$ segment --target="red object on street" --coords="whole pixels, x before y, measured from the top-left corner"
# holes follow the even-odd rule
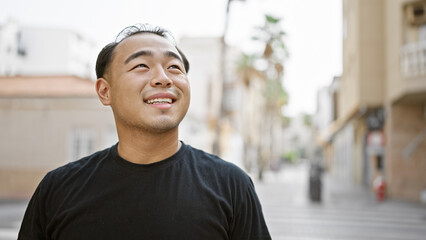
[[[376,192],[377,201],[380,202],[382,202],[385,198],[386,184],[383,178],[383,177],[380,176],[375,179],[374,184]]]

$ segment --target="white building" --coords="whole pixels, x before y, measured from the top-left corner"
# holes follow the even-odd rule
[[[195,147],[211,152],[211,148],[213,143],[213,137],[212,127],[209,123],[213,116],[217,115],[220,109],[221,91],[221,77],[218,66],[220,59],[220,38],[193,38],[185,37],[179,40],[179,46],[190,62],[190,69],[188,75],[191,88],[191,103],[187,114],[181,126],[180,137],[187,143]]]
[[[226,68],[228,85],[233,86],[228,90],[233,92],[224,100],[227,111],[234,112],[232,118],[225,122],[221,121],[220,116],[221,104],[224,97],[223,90],[223,76],[221,70],[221,59],[222,43],[220,37],[182,37],[179,42],[179,46],[189,60],[191,66],[188,75],[191,88],[191,104],[187,114],[181,125],[180,132],[180,138],[187,143],[193,146],[204,150],[208,152],[213,152],[213,146],[218,123],[222,132],[220,142],[222,150],[221,157],[242,167],[243,150],[241,132],[237,117],[236,111],[241,110],[236,108],[241,100],[241,89],[237,87],[236,64],[236,59],[239,55],[239,51],[234,48],[228,46]]]
[[[327,134],[327,131],[330,125],[336,118],[337,110],[336,112],[337,107],[337,103],[335,99],[337,97],[337,93],[339,82],[339,77],[335,77],[332,82],[329,86],[325,86],[319,89],[317,93],[317,107],[316,112],[314,118],[314,127],[317,133],[319,144],[325,141],[329,141]]]
[[[21,26],[15,22],[9,21],[0,27],[0,75],[5,76],[14,76],[18,75],[31,76],[47,76],[72,75],[84,78],[89,78],[94,79],[94,65],[95,47],[94,43],[78,34],[77,32],[66,29],[56,29],[36,27],[29,27]]]
[[[313,140],[312,126],[309,122],[311,117],[302,113],[294,117],[290,121],[289,126],[284,129],[284,141],[283,145],[285,154],[292,153],[292,152],[297,154],[297,157],[301,158],[312,159],[313,155],[315,144]]]

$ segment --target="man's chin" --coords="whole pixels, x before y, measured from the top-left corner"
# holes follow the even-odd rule
[[[177,130],[179,125],[179,122],[165,120],[161,120],[151,124],[149,128],[148,126],[148,129],[145,129],[145,131],[157,134],[162,134]]]

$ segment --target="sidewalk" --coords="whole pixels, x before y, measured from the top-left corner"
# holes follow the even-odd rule
[[[284,166],[280,172],[266,172],[264,181],[254,180],[255,185],[271,235],[274,240],[326,240],[335,240],[339,239],[352,240],[424,240],[426,235],[426,206],[418,203],[388,199],[382,202],[377,202],[374,194],[359,186],[341,181],[326,173],[322,177],[323,189],[321,202],[313,202],[309,200],[308,189],[308,168],[307,164]]]
[[[29,201],[23,200],[1,200],[0,203],[0,240],[16,240],[20,225],[26,208]]]
[[[352,205],[373,204],[377,202],[374,193],[363,187],[352,183],[346,182],[333,176],[328,173],[324,173],[322,177],[323,187],[323,200],[324,204],[337,205]]]
[[[363,207],[368,206],[373,207],[377,209],[388,210],[397,210],[415,211],[426,212],[426,204],[417,203],[405,200],[401,200],[389,198],[385,198],[382,202],[377,201],[375,193],[364,187],[342,181],[337,178],[330,175],[331,174],[326,173],[323,177],[324,189],[324,204],[334,206],[348,206],[353,208],[357,207]],[[424,220],[426,221],[426,216]]]

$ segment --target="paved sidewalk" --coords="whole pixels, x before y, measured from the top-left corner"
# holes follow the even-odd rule
[[[4,201],[0,201],[0,240],[16,240],[19,229],[28,201],[24,200],[15,200],[17,201],[10,200],[6,200],[8,201],[2,200]]]
[[[323,177],[323,197],[320,203],[310,201],[308,195],[308,168],[306,163],[294,166],[286,166],[278,173],[267,172],[264,182],[255,181],[257,192],[261,201],[268,226],[274,240],[320,240],[324,239],[331,240],[337,239],[354,240],[398,240],[426,240],[426,206],[405,201],[390,200],[388,199],[381,203],[377,202],[374,194],[358,186],[343,182],[326,174]]]

